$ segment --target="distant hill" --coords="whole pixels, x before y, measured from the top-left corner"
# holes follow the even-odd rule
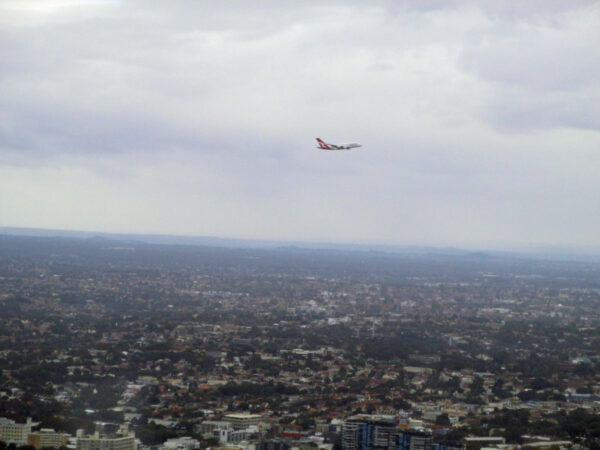
[[[442,258],[461,258],[480,259],[497,257],[528,258],[547,260],[558,260],[600,263],[600,250],[575,248],[567,246],[532,246],[530,250],[520,251],[501,251],[471,250],[449,247],[398,245],[312,242],[224,238],[209,236],[181,236],[157,234],[127,234],[96,232],[72,230],[58,230],[31,228],[0,227],[0,234],[18,236],[45,237],[58,237],[80,239],[105,239],[113,241],[166,245],[202,246],[238,249],[257,249],[318,250],[371,252],[380,252],[411,256],[422,256]]]
[[[234,248],[262,248],[311,249],[354,251],[367,251],[410,254],[422,255],[459,256],[470,255],[471,251],[448,247],[410,246],[404,246],[372,244],[331,243],[248,239],[223,238],[210,236],[180,236],[156,234],[128,234],[67,230],[53,230],[32,228],[0,227],[0,234],[22,236],[51,237],[59,237],[83,239],[107,239],[115,241],[140,242],[153,244],[176,245],[189,245]]]

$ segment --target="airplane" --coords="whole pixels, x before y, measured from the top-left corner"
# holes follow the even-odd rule
[[[362,145],[354,143],[350,144],[341,145],[329,144],[317,137],[316,139],[318,143],[319,144],[317,148],[324,150],[334,151],[335,150],[348,150],[359,147],[362,147]]]

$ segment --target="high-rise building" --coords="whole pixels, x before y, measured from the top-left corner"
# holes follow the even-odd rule
[[[396,450],[432,450],[432,436],[431,432],[423,430],[405,430],[396,434]]]
[[[394,449],[395,445],[396,425],[397,425],[395,417],[391,416],[373,415],[358,415],[349,418],[345,421],[342,430],[342,445],[345,450],[351,450]]]

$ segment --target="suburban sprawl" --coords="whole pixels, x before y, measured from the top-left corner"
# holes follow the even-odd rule
[[[600,448],[600,262],[425,248],[393,252],[305,249],[294,247],[240,249],[178,245],[157,245],[100,238],[84,239],[0,236],[0,449],[64,447],[83,450],[119,450],[221,448],[245,450],[439,450]]]

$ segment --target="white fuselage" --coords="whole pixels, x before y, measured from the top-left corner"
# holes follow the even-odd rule
[[[319,138],[316,138],[318,143],[318,147],[317,148],[324,150],[334,151],[337,150],[349,150],[353,148],[361,147],[361,145],[356,143],[348,144],[341,145],[329,144],[323,141]]]

